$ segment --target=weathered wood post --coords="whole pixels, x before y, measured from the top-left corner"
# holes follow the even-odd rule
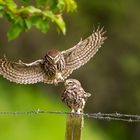
[[[65,140],[81,140],[82,134],[82,129],[84,121],[83,119],[83,115],[81,114],[68,114],[67,117],[66,123],[66,127]]]

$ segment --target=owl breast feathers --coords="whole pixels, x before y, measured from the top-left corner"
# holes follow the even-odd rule
[[[81,84],[78,80],[74,79],[67,79],[65,82],[65,89],[61,97],[62,101],[70,108],[71,108],[72,112],[77,113],[82,113],[85,106],[85,104],[87,100],[91,95],[90,93],[85,92],[81,85]]]
[[[93,57],[104,42],[105,38],[107,37],[103,37],[104,33],[103,28],[99,29],[99,27],[97,30],[92,33],[89,37],[83,40],[82,40],[77,44],[71,48],[63,51],[53,50],[48,51],[46,55],[43,59],[38,60],[28,64],[26,63],[21,62],[23,61],[15,62],[10,61],[5,57],[3,57],[0,61],[0,74],[5,78],[13,82],[19,83],[22,84],[33,84],[39,82],[43,82],[49,84],[56,84],[60,82],[63,82],[72,72],[80,67],[86,63]]]

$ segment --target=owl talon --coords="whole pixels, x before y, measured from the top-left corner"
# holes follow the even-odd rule
[[[58,80],[59,82],[64,82],[64,78],[62,77],[61,73],[57,73],[55,77],[56,77],[55,81],[58,83]],[[56,79],[57,79],[57,80]]]
[[[74,109],[72,109],[71,113],[75,113]]]
[[[18,62],[19,64],[23,64],[23,63],[20,59]]]
[[[58,84],[57,78],[56,80],[55,78],[53,82],[56,87]]]
[[[80,109],[78,109],[76,113],[79,114],[83,113],[83,111],[80,107]]]

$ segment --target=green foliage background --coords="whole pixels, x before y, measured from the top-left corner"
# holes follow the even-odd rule
[[[8,19],[8,20],[11,24],[11,26],[7,34],[9,40],[12,40],[16,38],[20,35],[21,32],[26,32],[33,26],[34,26],[38,29],[44,33],[45,33],[48,31],[49,27],[49,23],[50,21],[56,24],[56,25],[60,31],[62,31],[63,34],[65,34],[66,30],[65,23],[63,19],[62,14],[65,11],[70,12],[74,11],[77,7],[77,6],[74,0],[34,0],[36,1],[28,0],[15,1],[13,0],[0,0],[0,17]]]
[[[139,35],[140,29],[140,20],[139,16],[140,10],[140,1],[136,0],[118,0],[114,1],[110,0],[102,1],[104,0],[92,0],[94,1],[76,0],[78,7],[77,11],[69,14],[65,12],[72,8],[64,8],[62,18],[64,19],[67,30],[66,35],[58,34],[55,27],[57,27],[61,30],[56,24],[52,24],[51,20],[47,22],[50,27],[46,30],[48,34],[43,34],[35,28],[38,26],[31,25],[28,31],[20,34],[18,38],[9,42],[6,35],[8,30],[12,24],[5,19],[0,19],[0,56],[6,54],[9,59],[16,61],[20,59],[24,62],[31,62],[38,58],[42,58],[49,49],[54,48],[61,50],[63,50],[73,46],[79,41],[81,37],[84,38],[91,34],[93,29],[99,25],[104,26],[107,31],[106,35],[108,38],[103,46],[92,60],[83,67],[73,73],[71,77],[75,78],[81,81],[82,84],[86,91],[93,93],[86,106],[85,112],[115,112],[136,114],[140,114],[140,65],[139,61],[140,47]],[[63,111],[68,109],[60,100],[61,93],[63,90],[63,85],[61,84],[57,87],[50,85],[45,85],[41,83],[33,85],[19,85],[12,83],[0,77],[0,111],[22,111],[38,109],[42,109],[52,111]],[[32,115],[10,116],[0,115],[0,139],[9,140],[13,139],[14,140],[31,139],[29,140],[47,139],[51,140],[64,139],[65,131],[65,116],[53,115]],[[135,123],[132,124],[120,122],[108,122],[85,118],[85,125],[83,137],[83,140],[139,140],[140,125]],[[71,0],[67,0],[68,3]],[[25,2],[25,7],[27,6]]]

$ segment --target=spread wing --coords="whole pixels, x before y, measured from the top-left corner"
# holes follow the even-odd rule
[[[62,76],[64,80],[68,78],[67,77],[74,71],[71,69],[64,69],[62,72]]]
[[[103,28],[99,28],[95,31],[93,31],[93,32],[89,37],[84,40],[81,40],[78,44],[71,48],[62,52],[63,53],[66,65],[66,70],[71,70],[69,69],[73,70],[77,69],[86,63],[93,57],[104,42],[104,41],[106,38],[107,37],[103,37],[103,36],[105,32],[104,30],[103,32]]]
[[[42,82],[44,79],[46,75],[45,76],[45,72],[43,68],[42,69],[42,64],[43,60],[38,60],[32,63],[27,64],[20,61],[18,63],[9,61],[5,56],[4,58],[0,59],[0,75],[3,75],[3,77],[13,82],[19,83],[22,84],[31,84],[39,82]]]

